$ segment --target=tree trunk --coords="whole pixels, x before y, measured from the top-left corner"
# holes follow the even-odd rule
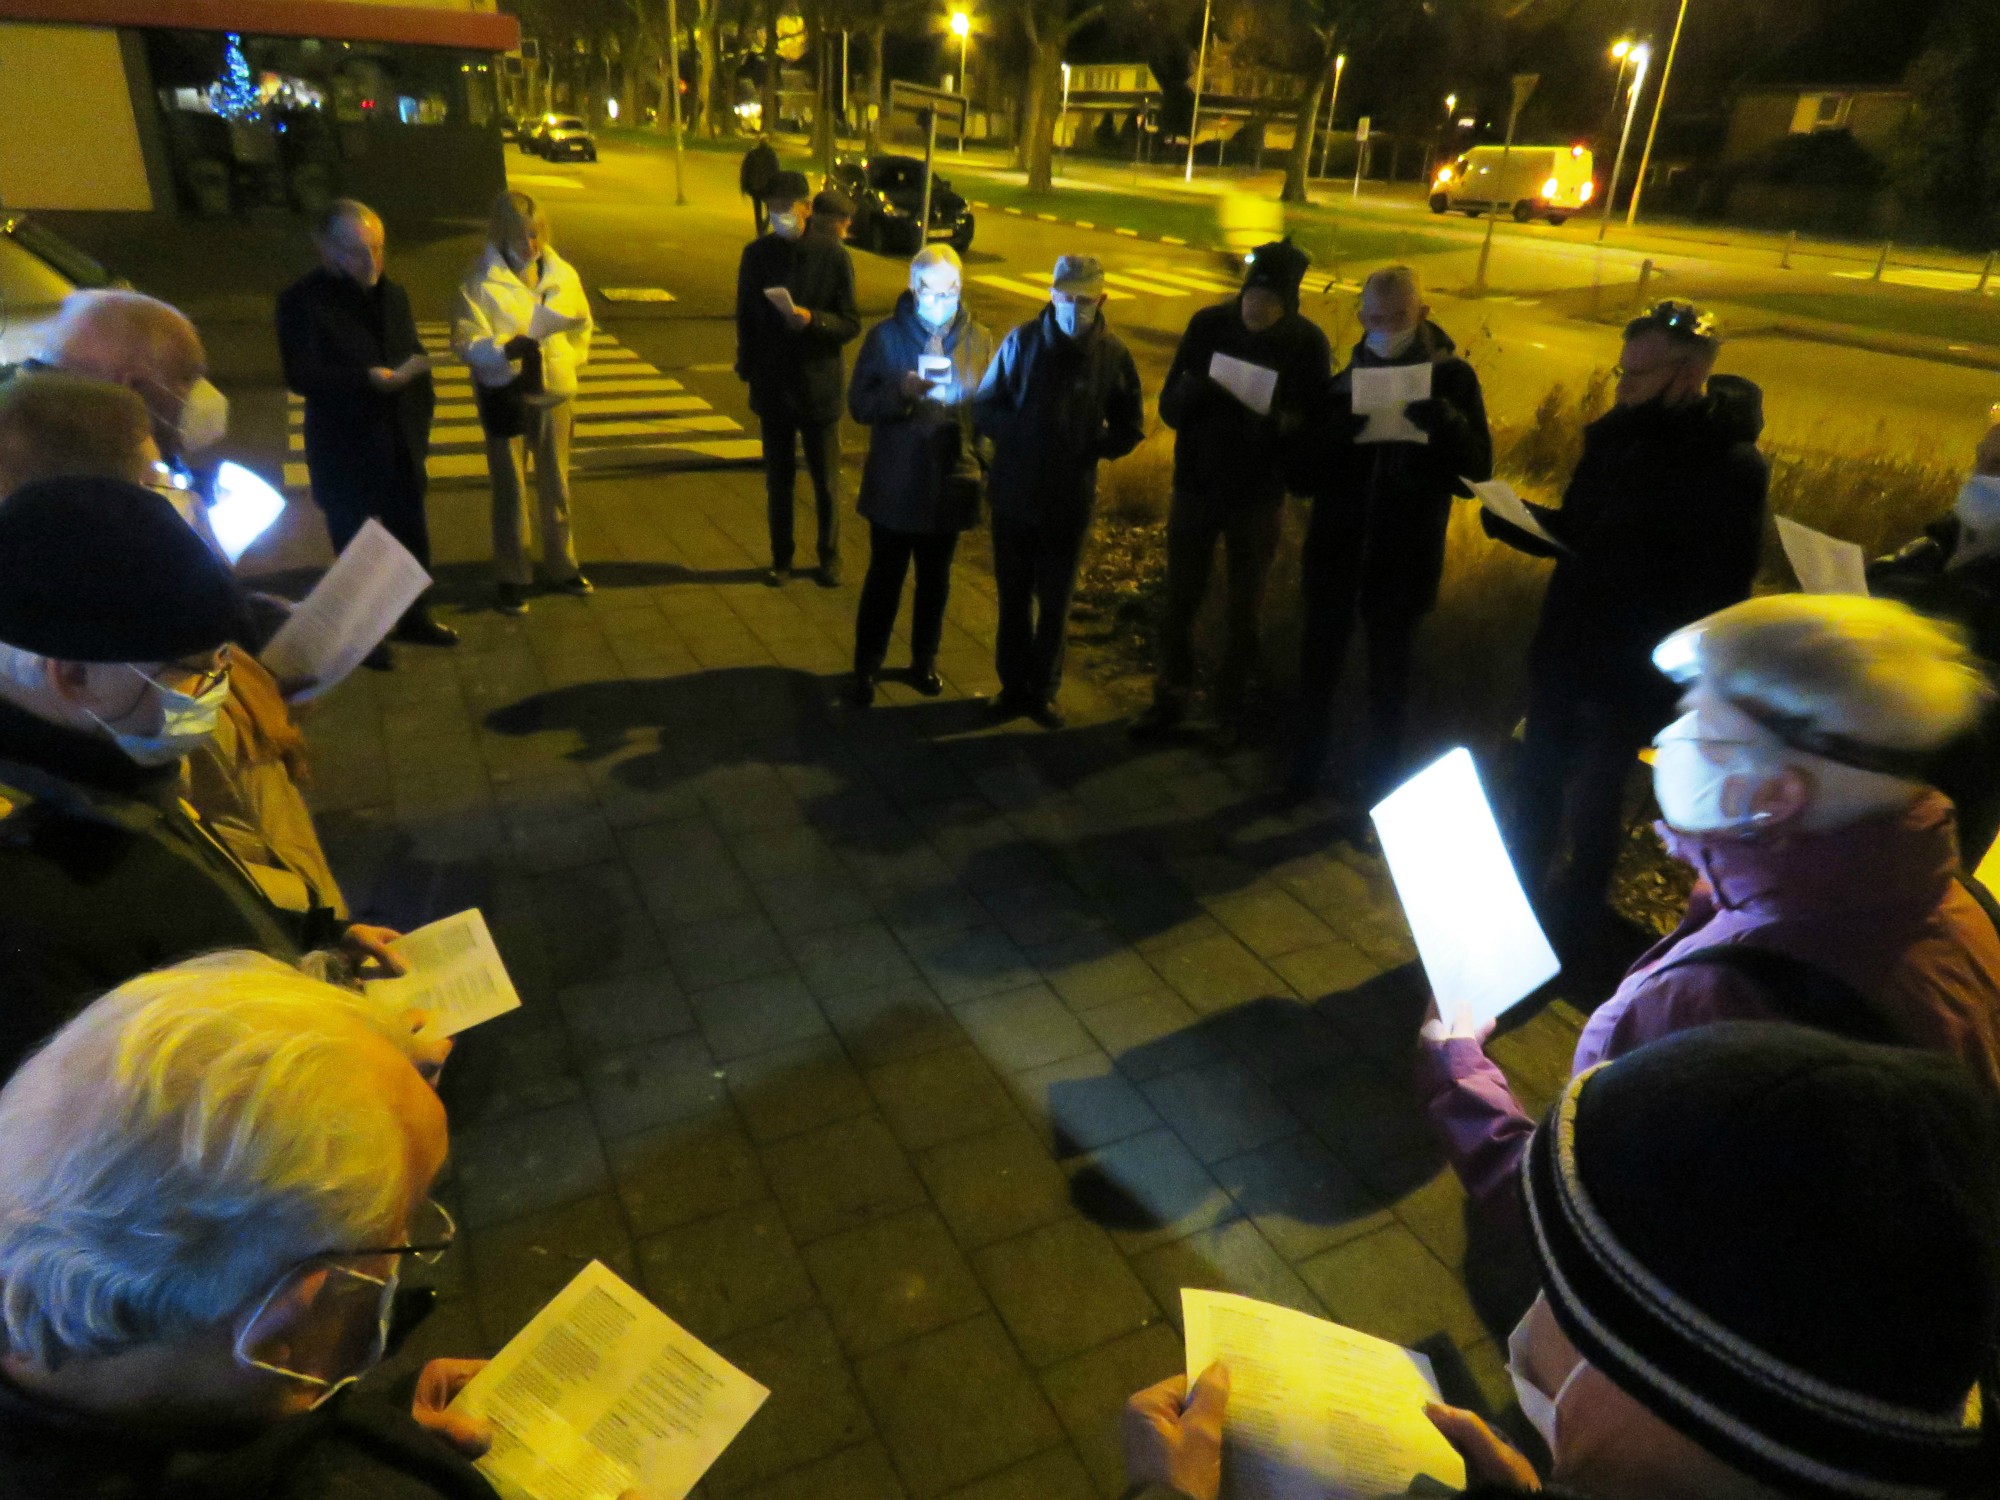
[[[811,61],[814,80],[814,101],[811,140],[812,157],[823,174],[831,171],[835,134],[834,125],[832,69],[829,62],[829,39],[819,7],[814,5],[807,15],[807,56]]]
[[[1031,51],[1029,61],[1023,73],[1014,133],[1013,165],[1018,169],[1028,169],[1031,153],[1031,139],[1034,127],[1033,122],[1038,118],[1043,90],[1040,70],[1036,63],[1036,51]]]
[[[885,46],[887,25],[886,19],[878,19],[870,26],[872,119],[868,122],[867,143],[869,152],[874,153],[880,149],[888,105],[886,74]]]
[[[696,41],[697,45],[697,91],[695,109],[696,133],[705,138],[712,138],[718,134],[715,105],[715,77],[717,70],[717,19],[720,0],[698,0]]]
[[[1061,99],[1061,69],[1067,37],[1039,42],[1031,61],[1033,79],[1031,113],[1024,123],[1023,133],[1028,139],[1027,186],[1030,192],[1046,192],[1052,189],[1053,140]]]
[[[1294,119],[1294,142],[1288,155],[1281,202],[1304,204],[1308,201],[1306,188],[1315,129],[1333,68],[1331,47],[1327,63],[1318,70],[1302,92]]]
[[[764,11],[765,25],[761,52],[762,68],[760,95],[762,128],[765,132],[775,134],[778,128],[778,97],[781,63],[779,55],[778,26],[784,0],[766,0]]]

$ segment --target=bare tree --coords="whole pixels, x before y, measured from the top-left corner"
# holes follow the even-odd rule
[[[1106,14],[1107,0],[1013,0],[1012,8],[1020,22],[1029,50],[1021,126],[1017,146],[1017,162],[1026,168],[1028,189],[1035,192],[1048,191],[1052,185],[1053,136],[1060,105],[1062,64],[1069,44],[1076,34]]]

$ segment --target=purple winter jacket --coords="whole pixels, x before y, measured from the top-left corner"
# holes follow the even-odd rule
[[[1820,833],[1681,835],[1659,826],[1670,853],[1700,873],[1680,927],[1644,954],[1582,1030],[1572,1065],[1575,1073],[1680,1030],[1727,1019],[1778,1019],[1755,982],[1720,966],[1695,965],[1655,974],[1666,961],[1711,944],[1739,943],[1774,949],[1811,963],[1874,1002],[1909,1044],[1957,1054],[1990,1087],[2000,1091],[2000,935],[1979,903],[1959,885],[1954,815],[1949,801],[1929,790],[1905,810]],[[1488,1209],[1509,1205],[1534,1121],[1516,1103],[1500,1070],[1471,1038],[1419,1043],[1418,1086],[1446,1154],[1474,1202]]]

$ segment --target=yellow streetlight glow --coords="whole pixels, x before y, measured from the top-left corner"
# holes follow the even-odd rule
[[[967,37],[971,29],[971,18],[967,12],[961,10],[953,12],[950,18],[950,28],[953,34],[961,38]]]
[[[1610,54],[1613,59],[1623,61],[1632,50],[1633,44],[1629,39],[1622,39],[1613,45]]]

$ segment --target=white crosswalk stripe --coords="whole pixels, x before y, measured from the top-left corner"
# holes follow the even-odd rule
[[[1194,267],[1155,263],[1122,265],[1105,271],[1107,300],[1128,301],[1147,296],[1175,300],[1193,297],[1211,299],[1234,294],[1240,285],[1220,273]],[[1049,294],[1046,272],[1039,267],[1007,273],[997,272],[975,273],[972,282],[1033,302],[1046,302]]]
[[[575,452],[602,459],[641,443],[649,456],[676,454],[729,461],[759,458],[761,442],[742,435],[742,425],[601,331],[593,338],[590,361],[579,373],[573,440]],[[423,321],[417,330],[437,361],[433,374],[438,394],[427,473],[432,481],[483,480],[487,474],[483,434],[478,424],[470,369],[449,358],[450,326],[442,322]],[[304,461],[304,399],[288,396],[288,461],[284,467],[284,485],[301,491],[310,485]]]

